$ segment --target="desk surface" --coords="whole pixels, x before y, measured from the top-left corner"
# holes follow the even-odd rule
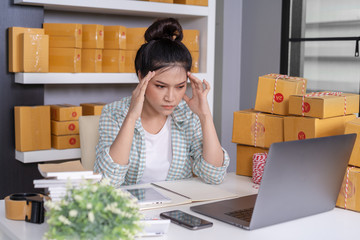
[[[215,224],[211,228],[193,231],[171,223],[168,233],[164,236],[151,238],[151,240],[177,240],[184,239],[191,240],[200,239],[215,240],[224,238],[229,239],[244,239],[248,240],[257,239],[344,239],[358,239],[357,227],[360,221],[360,213],[336,208],[331,211],[300,219],[251,231],[245,230],[190,211],[190,206],[204,203],[194,203],[192,204],[142,211],[146,217],[159,217],[160,212],[171,210],[178,209],[213,222]],[[0,200],[0,239],[41,239],[45,231],[47,231],[47,224],[38,225],[24,222],[25,221],[13,221],[5,218],[4,200]],[[238,194],[242,196],[253,194],[257,192],[253,185],[248,177],[238,176],[233,173],[228,173],[223,183],[217,186]]]

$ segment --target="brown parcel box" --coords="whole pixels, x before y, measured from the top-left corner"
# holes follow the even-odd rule
[[[67,135],[79,134],[79,122],[77,121],[56,121],[52,120],[51,123],[51,134],[58,136]]]
[[[31,107],[25,106],[15,106],[14,110],[15,120],[15,146],[16,150],[22,152],[26,151],[43,150],[51,148],[50,112],[50,106],[35,106]]]
[[[60,104],[56,105],[51,105],[51,120],[60,121],[69,121],[78,120],[81,115],[82,117],[82,108],[83,107],[74,105],[66,104]]]
[[[20,35],[21,46],[20,51],[21,55],[20,62],[20,72],[49,72],[49,39],[48,35],[34,34],[28,33],[24,33]]]
[[[241,111],[234,112],[233,131],[232,138],[232,142],[242,144],[268,148],[272,143],[276,142],[280,142],[284,141],[283,130],[283,117],[281,116],[268,114],[264,113],[260,113],[252,110],[245,110]]]
[[[124,26],[117,25],[113,26],[104,26],[104,49],[126,49],[126,27]]]
[[[56,149],[62,149],[79,148],[80,146],[80,139],[79,135],[71,135],[59,136],[51,135],[51,137],[52,147]]]
[[[102,109],[106,104],[101,102],[99,103],[81,103],[80,105],[82,108],[82,114],[83,116],[92,115],[101,115]]]
[[[71,48],[50,48],[49,51],[49,72],[62,72],[77,73],[81,72],[81,49]]]
[[[360,212],[360,191],[358,191],[360,187],[360,169],[355,167],[348,167],[346,174],[345,174],[343,183],[337,200],[336,206],[343,208]],[[348,187],[346,189],[346,182],[348,183]],[[348,176],[348,181],[346,181],[347,179],[347,173],[349,173]],[[346,200],[346,208],[345,205],[345,198]]]
[[[290,141],[297,140],[314,138],[330,136],[344,134],[345,130],[345,123],[356,118],[356,115],[348,115],[344,116],[323,119],[307,117],[284,117],[284,137],[285,141]]]
[[[103,51],[102,72],[112,72],[114,73],[125,72],[125,60],[126,50],[125,50],[124,50],[104,49]]]
[[[102,64],[103,54],[101,49],[83,49],[81,50],[82,54],[81,67],[81,72],[85,72],[100,73],[102,72]]]
[[[187,47],[190,52],[192,51],[197,52],[199,51],[199,39],[200,31],[195,29],[184,29],[183,32],[183,38],[182,43]]]
[[[22,54],[21,50],[21,46],[22,42],[21,43],[20,35],[23,33],[27,33],[43,35],[44,33],[44,29],[32,28],[14,27],[10,27],[9,30],[9,72],[20,72],[20,61]]]
[[[357,135],[353,150],[349,161],[349,165],[360,167],[360,119],[358,118],[352,120],[347,122],[345,125],[345,134],[353,133],[357,133]]]
[[[326,118],[351,114],[359,112],[359,95],[357,94],[345,93],[337,92],[319,92],[315,93],[311,93],[304,95],[294,95],[290,96],[289,101],[289,114],[298,115],[321,118]]]
[[[137,51],[140,47],[141,45],[145,43],[144,35],[147,28],[127,28],[126,31],[126,49],[129,50]]]
[[[237,155],[236,174],[239,175],[252,176],[252,172],[253,160],[252,158],[254,153],[268,153],[268,149],[261,148],[249,146],[242,145],[238,144],[237,147]]]
[[[49,47],[52,48],[82,48],[82,24],[70,23],[45,23],[44,22],[43,27],[45,31],[45,34],[49,35]]]
[[[127,73],[135,73],[135,59],[137,51],[129,50],[125,50],[125,70],[123,70]]]
[[[267,74],[269,75],[260,76],[258,82],[256,100],[255,106],[254,110],[283,115],[288,115],[288,101],[290,95],[302,94],[306,94],[306,85],[307,81],[303,78],[291,77],[283,75],[275,74]]]
[[[83,24],[82,26],[83,34],[82,39],[83,43],[82,44],[82,48],[91,49],[103,49],[104,47],[104,27],[103,25],[95,24]]]
[[[174,0],[174,3],[183,4],[192,5],[207,6],[208,6],[208,0]]]

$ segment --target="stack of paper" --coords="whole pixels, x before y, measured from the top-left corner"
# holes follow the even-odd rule
[[[33,181],[35,188],[44,188],[47,192],[53,201],[57,201],[62,199],[66,193],[67,185],[71,184],[74,188],[87,181],[97,182],[101,179],[101,175],[95,174],[91,171],[85,170],[82,166],[80,160],[76,161],[73,161],[61,163],[43,164],[38,164],[39,171],[44,178],[45,179],[37,179]]]

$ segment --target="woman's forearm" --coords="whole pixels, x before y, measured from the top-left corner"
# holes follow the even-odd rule
[[[114,162],[119,164],[122,165],[126,165],[128,164],[130,155],[131,147],[133,139],[136,120],[136,119],[132,118],[128,115],[125,119],[116,138],[113,143],[110,147],[110,149],[109,153]]]
[[[219,167],[223,165],[224,159],[222,148],[217,135],[216,131],[211,114],[208,115],[199,117],[202,129],[203,137],[203,156],[205,160],[206,161],[214,166]]]

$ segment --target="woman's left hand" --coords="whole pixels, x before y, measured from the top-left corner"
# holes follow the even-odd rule
[[[212,114],[211,113],[210,108],[207,100],[207,96],[210,90],[210,86],[208,82],[204,79],[203,82],[192,74],[192,73],[188,72],[187,74],[190,80],[191,85],[192,89],[192,97],[190,98],[185,94],[183,98],[186,102],[192,111],[199,116],[199,118],[207,116]],[[203,85],[204,82],[204,87]]]

